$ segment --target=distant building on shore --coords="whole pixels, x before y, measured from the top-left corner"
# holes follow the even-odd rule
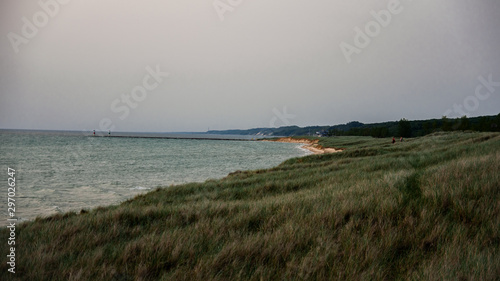
[[[328,132],[325,130],[320,131],[316,132],[314,136],[319,137],[324,137],[328,136]]]

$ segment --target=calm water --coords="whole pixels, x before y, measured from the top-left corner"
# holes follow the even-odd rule
[[[273,167],[287,159],[308,154],[296,144],[244,141],[196,140],[135,138],[112,138],[92,137],[81,133],[43,132],[22,132],[0,131],[0,159],[2,187],[0,198],[3,206],[1,213],[4,219],[0,219],[0,224],[6,225],[7,211],[7,167],[15,168],[16,172],[16,214],[22,221],[54,213],[115,204],[159,186],[166,186],[191,182],[197,182],[224,177],[229,173],[238,170],[249,170]]]

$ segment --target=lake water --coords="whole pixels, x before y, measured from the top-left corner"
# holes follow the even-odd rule
[[[16,169],[16,216],[22,221],[59,212],[75,211],[119,203],[136,195],[160,186],[164,187],[191,182],[202,182],[208,179],[217,179],[237,170],[250,170],[274,167],[289,158],[310,154],[296,144],[250,141],[182,139],[92,137],[90,133],[17,131],[1,130],[0,135],[0,158],[2,189],[0,189],[1,213],[4,218],[0,220],[0,224],[5,225],[7,217],[7,167]],[[207,135],[145,135],[147,136],[214,137]],[[224,138],[237,138],[234,136],[224,136]],[[145,136],[143,133],[134,136]]]

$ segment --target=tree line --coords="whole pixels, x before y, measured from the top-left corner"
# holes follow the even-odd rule
[[[500,114],[493,116],[484,116],[469,118],[466,115],[459,118],[449,118],[444,116],[440,119],[420,120],[410,121],[404,118],[399,121],[369,124],[364,124],[356,121],[341,125],[333,126],[327,130],[326,135],[329,136],[370,136],[379,138],[396,136],[405,138],[422,136],[436,132],[443,131],[464,131],[469,130],[487,132],[485,131],[500,132]]]

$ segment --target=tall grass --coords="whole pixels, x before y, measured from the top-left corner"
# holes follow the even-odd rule
[[[345,148],[343,153],[316,155],[291,159],[272,169],[232,173],[223,179],[158,189],[115,206],[100,208],[79,214],[71,213],[38,219],[19,226],[17,234],[17,278],[23,280],[419,280],[497,280],[500,275],[500,177],[500,133],[441,133],[394,144],[388,139],[357,137],[322,138],[320,144],[326,147]],[[7,264],[0,263],[1,280],[8,280]],[[0,253],[7,253],[7,243],[0,243]],[[0,234],[6,238],[8,233],[4,228]]]

